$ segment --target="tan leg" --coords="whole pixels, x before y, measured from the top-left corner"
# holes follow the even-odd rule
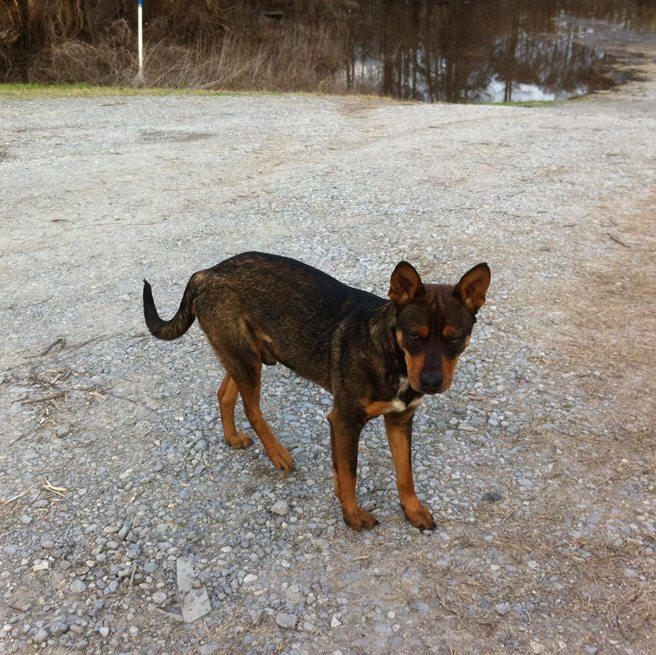
[[[252,440],[247,435],[236,430],[234,415],[235,407],[239,391],[237,385],[227,372],[218,390],[217,395],[224,435],[224,441],[234,448],[241,449],[248,447],[252,444]]]
[[[401,505],[407,519],[416,527],[422,530],[427,529],[431,530],[436,527],[431,513],[418,499],[415,491],[411,463],[411,447],[412,413],[405,412],[400,414],[388,414],[384,415],[386,431],[396,473],[397,485]]]
[[[335,408],[328,416],[331,427],[331,441],[333,461],[335,476],[335,492],[341,504],[345,522],[354,529],[359,531],[363,528],[369,529],[377,525],[378,521],[374,515],[358,506],[356,496],[356,483],[358,448],[359,437],[362,425],[355,422],[345,421]]]
[[[268,456],[276,468],[289,472],[294,469],[294,462],[291,455],[275,436],[262,415],[260,404],[260,379],[261,365],[258,369],[255,383],[239,382],[235,383],[242,397],[245,413],[250,423],[259,437]]]

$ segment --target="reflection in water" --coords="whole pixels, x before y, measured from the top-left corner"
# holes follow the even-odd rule
[[[656,29],[656,3],[649,0],[539,0],[510,0],[382,2],[366,1],[349,18],[349,60],[340,74],[346,89],[425,101],[484,102],[546,100],[576,96],[610,86],[609,72],[613,59],[594,36],[613,31],[652,31]]]

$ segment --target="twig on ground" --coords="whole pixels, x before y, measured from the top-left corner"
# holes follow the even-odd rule
[[[3,502],[3,506],[5,506],[19,499],[27,494],[31,491],[34,486],[35,485],[31,485],[30,487],[26,489],[22,492],[7,500]]]
[[[613,241],[626,248],[630,248],[632,247],[622,241],[621,240],[610,233],[608,233],[608,237]]]
[[[44,477],[44,483],[42,489],[49,491],[58,495],[63,496],[68,490],[63,487],[57,487],[53,485],[48,479]]]

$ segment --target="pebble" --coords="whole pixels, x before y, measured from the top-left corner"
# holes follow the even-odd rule
[[[152,597],[153,602],[158,605],[162,605],[163,604],[167,601],[168,597],[168,596],[165,592],[159,591],[155,593],[154,593]]]
[[[283,516],[289,513],[289,507],[287,502],[283,500],[278,500],[271,506],[270,510],[272,513]]]
[[[205,439],[201,439],[195,443],[194,446],[194,450],[197,452],[204,452],[208,447],[207,441]]]
[[[44,628],[39,628],[33,637],[34,642],[39,644],[43,643],[48,640],[49,636],[48,631]]]
[[[70,591],[74,594],[79,595],[85,592],[87,588],[85,582],[79,579],[76,579],[71,582],[70,587]]]
[[[285,612],[278,612],[275,619],[276,623],[281,627],[286,629],[290,629],[295,627],[299,618],[293,614],[289,614]]]
[[[69,626],[66,622],[59,620],[55,620],[50,624],[49,629],[50,633],[54,636],[59,636],[63,634],[69,630]]]
[[[501,616],[505,615],[511,611],[512,607],[509,603],[505,602],[503,602],[494,606],[495,611]]]

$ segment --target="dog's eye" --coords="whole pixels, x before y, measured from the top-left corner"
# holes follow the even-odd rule
[[[410,340],[415,342],[420,340],[422,338],[421,337],[418,333],[414,332],[410,332],[409,334],[409,338]]]
[[[460,342],[460,338],[458,337],[454,337],[447,340],[447,343],[451,345],[455,345],[459,343]]]

